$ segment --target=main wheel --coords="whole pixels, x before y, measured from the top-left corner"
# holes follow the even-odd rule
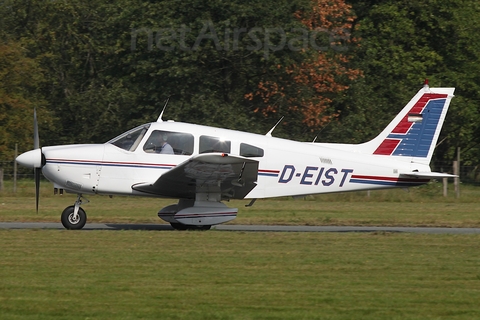
[[[203,231],[210,230],[211,226],[211,225],[196,226],[194,225],[187,225],[180,223],[170,223],[173,228],[177,230],[183,230],[181,231],[188,230],[192,230]]]
[[[177,223],[172,222],[170,223],[172,227],[176,230],[180,230],[183,231],[188,229],[188,226],[184,224],[180,223],[177,222]]]
[[[65,209],[61,215],[61,220],[62,224],[66,229],[73,230],[78,230],[83,228],[86,223],[87,219],[87,217],[85,211],[81,208],[79,208],[77,217],[74,217],[74,206],[70,206],[66,208]]]

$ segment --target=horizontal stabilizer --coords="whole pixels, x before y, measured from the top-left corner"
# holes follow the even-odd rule
[[[400,173],[400,177],[408,178],[429,179],[452,178],[455,178],[459,176],[455,175],[449,174],[446,173],[434,172],[409,172],[407,173]]]

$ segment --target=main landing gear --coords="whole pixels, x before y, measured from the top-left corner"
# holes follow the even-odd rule
[[[226,222],[232,220],[236,217],[238,210],[237,208],[229,208],[224,204],[219,201],[198,200],[186,199],[179,199],[178,203],[167,206],[161,209],[158,213],[159,218],[171,224],[172,227],[177,230],[195,230],[199,231],[208,230],[214,225]],[[200,198],[198,194],[196,198]]]
[[[83,228],[87,221],[87,217],[85,211],[79,206],[90,201],[85,198],[80,194],[78,194],[77,199],[73,206],[69,206],[62,212],[61,216],[61,220],[62,224],[66,229],[73,230],[78,230]]]
[[[193,225],[186,225],[181,223],[175,222],[170,222],[170,225],[176,230],[182,230],[180,231],[190,230],[203,231],[210,230],[211,226],[212,225],[199,225],[201,226]]]

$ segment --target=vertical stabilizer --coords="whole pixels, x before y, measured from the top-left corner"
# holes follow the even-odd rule
[[[441,130],[455,88],[429,88],[428,84],[425,84],[404,108],[382,132],[377,137],[370,141],[360,145],[362,153],[369,153],[380,156],[385,156],[394,157],[398,160],[409,161],[425,164],[429,164]]]

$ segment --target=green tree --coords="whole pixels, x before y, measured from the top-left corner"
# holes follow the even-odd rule
[[[245,94],[255,90],[259,82],[267,76],[274,73],[278,64],[285,64],[299,54],[286,50],[265,50],[265,30],[272,30],[271,38],[272,46],[280,43],[279,34],[273,32],[275,28],[286,30],[302,25],[292,16],[302,5],[301,1],[268,1],[260,3],[255,1],[201,1],[189,2],[172,0],[149,5],[143,20],[136,22],[132,29],[136,32],[135,52],[128,55],[130,69],[136,84],[148,84],[142,87],[146,94],[144,104],[149,104],[159,109],[167,95],[171,97],[167,115],[180,120],[261,132],[266,132],[279,118],[267,119],[254,111],[259,107],[245,98]],[[153,47],[147,42],[148,36],[138,30],[164,30],[155,32],[151,37],[160,39]],[[163,99],[159,99],[159,92],[163,93]]]
[[[255,111],[264,108],[264,102],[245,99],[246,95],[257,90],[259,83],[282,77],[287,80],[293,65],[303,66],[306,71],[314,55],[287,48],[291,40],[298,36],[292,30],[305,27],[297,13],[313,11],[311,0],[279,1],[189,1],[169,0],[157,2],[135,0],[131,1],[56,1],[6,0],[1,8],[4,29],[13,39],[22,39],[30,57],[38,60],[45,73],[45,82],[41,87],[50,111],[59,118],[55,132],[51,132],[43,138],[45,144],[80,142],[101,142],[130,127],[156,119],[168,96],[170,100],[165,117],[173,119],[265,133],[281,115],[267,115]],[[300,137],[305,125],[294,109],[289,111],[290,127],[301,128],[293,132],[285,126],[279,128],[278,134]],[[300,92],[320,97],[317,93],[308,90],[304,83],[289,83],[287,98],[291,100]],[[304,71],[297,71],[298,75],[306,75]],[[313,117],[324,117],[313,112]],[[304,65],[304,59],[311,59]]]
[[[4,161],[9,161],[13,160],[15,144],[18,143],[19,150],[28,150],[33,148],[33,111],[36,107],[38,113],[44,120],[42,124],[45,127],[50,127],[52,119],[49,114],[44,108],[46,103],[38,89],[40,85],[44,80],[43,73],[38,64],[34,59],[28,58],[25,50],[18,42],[4,42],[0,44],[0,158]]]
[[[480,114],[478,109],[480,73],[480,40],[477,36],[479,31],[480,7],[476,1],[451,0],[447,1],[430,0],[421,2],[401,1],[351,1],[356,17],[353,34],[361,40],[359,48],[353,48],[354,58],[351,62],[353,66],[362,70],[365,76],[355,82],[344,96],[337,99],[337,106],[341,113],[339,121],[331,124],[325,129],[325,139],[332,141],[351,142],[362,142],[378,134],[381,130],[405,104],[421,86],[425,78],[430,79],[430,86],[448,86],[457,88],[439,141],[442,141],[434,156],[437,165],[454,157],[456,147],[462,146],[464,159],[470,161],[478,160],[479,128]]]
[[[260,4],[252,1],[248,3],[238,1],[226,4],[220,1],[169,1],[159,2],[137,1],[53,1],[7,0],[1,8],[2,25],[11,38],[23,40],[23,44],[28,51],[29,57],[37,59],[45,72],[45,81],[40,88],[47,100],[49,110],[60,118],[54,131],[42,137],[45,144],[52,144],[76,142],[100,142],[138,123],[155,119],[168,96],[171,100],[166,116],[180,120],[222,125],[238,128],[251,119],[253,113],[249,111],[243,95],[254,85],[272,60],[264,61],[262,51],[252,52],[245,49],[248,40],[244,33],[235,44],[233,37],[234,28],[268,27],[288,24],[293,18],[292,14],[297,7],[289,2]],[[176,37],[173,50],[159,50],[156,39],[160,29],[168,29],[180,34],[184,28],[184,35]],[[219,30],[219,44],[207,37],[211,29]],[[205,38],[194,48],[196,40],[203,31]],[[148,41],[148,33],[155,38],[153,49]],[[223,49],[233,45],[238,45],[238,50]],[[147,30],[147,35],[134,33],[138,30]],[[227,41],[225,35],[227,31],[232,33]],[[132,49],[134,35],[136,48]]]
[[[109,70],[121,67],[110,63],[108,59],[114,49],[110,43],[115,43],[115,34],[110,33],[108,19],[112,5],[97,1],[43,1],[11,0],[1,7],[4,27],[10,38],[22,39],[22,44],[31,58],[35,58],[44,71],[45,79],[38,88],[46,98],[48,110],[59,119],[52,131],[45,132],[42,138],[42,144],[53,144],[77,142],[99,142],[112,135],[112,129],[123,125],[120,109],[132,106],[135,99],[129,91],[124,89],[123,79],[110,75]]]

